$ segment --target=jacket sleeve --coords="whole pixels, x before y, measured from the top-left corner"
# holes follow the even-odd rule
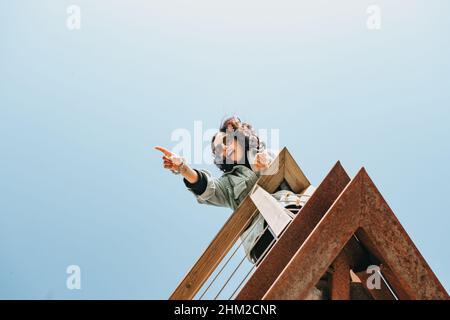
[[[204,191],[201,193],[199,193],[199,188],[196,188],[195,184],[190,187],[187,183],[188,190],[192,192],[196,198],[197,202],[202,204],[206,204],[223,207],[232,207],[230,199],[230,195],[229,184],[226,178],[223,177],[217,178],[212,177],[211,173],[204,169],[200,169],[202,170],[197,170],[201,177],[198,183],[203,184]]]
[[[206,189],[207,185],[207,179],[204,172],[202,172],[196,169],[192,169],[197,172],[198,176],[198,181],[194,183],[190,183],[186,178],[183,178],[183,181],[187,188],[189,188],[195,195],[199,195],[203,193]]]

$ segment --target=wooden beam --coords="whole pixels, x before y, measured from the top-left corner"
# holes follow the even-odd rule
[[[285,175],[285,159],[288,152],[285,146],[279,153],[276,158],[274,162],[270,167],[275,166],[277,167],[277,170],[272,170],[276,174],[268,175],[261,175],[257,182],[257,184],[267,191],[267,192],[272,193],[278,188],[285,178],[284,173]]]
[[[284,155],[285,159],[284,160],[284,176],[286,181],[289,185],[294,193],[300,193],[306,189],[311,184],[292,156],[286,148],[282,150],[286,153]]]

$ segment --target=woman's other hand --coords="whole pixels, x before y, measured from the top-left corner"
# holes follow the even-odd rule
[[[254,169],[258,171],[260,171],[264,170],[268,168],[270,164],[270,162],[268,159],[267,154],[265,151],[256,154],[254,162]]]

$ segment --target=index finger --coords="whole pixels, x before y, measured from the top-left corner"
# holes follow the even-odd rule
[[[168,150],[160,146],[155,146],[154,149],[158,150],[165,154],[165,155],[169,157],[173,155],[172,152],[171,152]]]

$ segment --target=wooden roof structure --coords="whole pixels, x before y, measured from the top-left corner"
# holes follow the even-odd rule
[[[341,300],[360,299],[399,299],[403,300],[442,299],[448,300],[449,296],[380,193],[364,168],[361,168],[354,178],[350,179],[341,164],[337,162],[256,268],[254,272],[234,298],[238,300],[281,299],[308,299],[312,290],[320,285],[326,294],[325,299]],[[194,265],[171,295],[170,299],[193,299],[238,239],[258,210],[248,195],[230,217]],[[286,182],[294,193],[301,193],[311,184],[285,147],[271,166],[278,166],[271,175],[262,175],[255,184],[270,193],[275,192],[282,182]],[[369,284],[371,275],[367,269],[375,265],[382,279],[380,287],[372,288]]]

